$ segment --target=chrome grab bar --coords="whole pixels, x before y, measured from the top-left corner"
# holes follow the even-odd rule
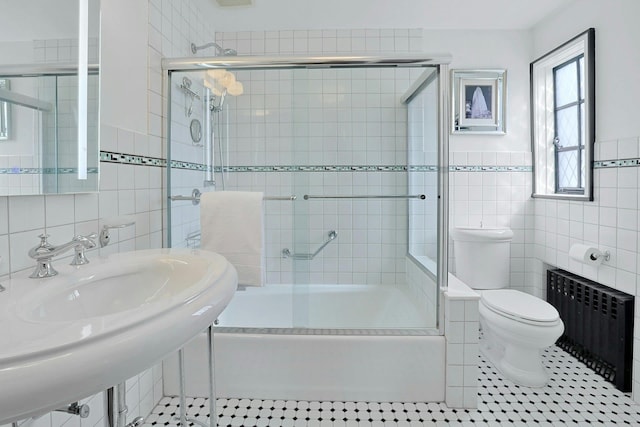
[[[170,200],[175,201],[192,201],[193,206],[194,205],[198,205],[200,202],[201,191],[196,188],[192,190],[192,192],[191,196],[175,195],[177,196],[169,196]]]
[[[289,196],[266,196],[265,195],[264,200],[275,200],[290,201],[294,201],[298,198],[297,197],[296,195],[293,195]]]
[[[301,260],[312,260],[332,241],[337,237],[337,233],[334,229],[328,233],[328,240],[323,243],[313,254],[308,253],[306,254],[296,254],[291,252],[288,248],[282,249],[282,258],[291,258]]]
[[[315,199],[418,199],[425,200],[426,198],[425,194],[411,195],[308,195],[306,194],[303,196],[304,200]]]
[[[198,205],[200,202],[201,193],[198,189],[194,189],[191,196],[178,195],[174,196],[170,196],[169,199],[173,201],[192,201],[193,205]],[[292,195],[288,196],[264,196],[262,200],[274,200],[289,201],[293,201],[297,199],[297,195]]]

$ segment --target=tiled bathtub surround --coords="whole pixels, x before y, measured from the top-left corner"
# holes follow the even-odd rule
[[[449,274],[449,289],[443,294],[444,316],[444,329],[446,341],[446,376],[445,403],[451,408],[476,408],[478,392],[478,366],[479,314],[478,309],[479,295],[454,277]]]

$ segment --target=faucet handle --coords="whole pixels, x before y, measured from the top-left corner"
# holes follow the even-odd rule
[[[36,259],[40,258],[44,255],[48,254],[51,250],[53,246],[48,242],[49,234],[43,233],[38,236],[40,239],[40,243],[36,246],[31,249],[28,254],[31,258]]]
[[[74,241],[79,242],[79,244],[84,246],[88,248],[92,248],[96,246],[96,244],[95,240],[98,236],[97,237],[97,233],[93,232],[93,233],[86,235],[76,235],[73,239]]]
[[[51,246],[48,241],[48,239],[50,236],[50,235],[46,233],[43,233],[38,236],[40,239],[40,247],[51,247]]]
[[[78,235],[73,238],[73,240],[79,243],[74,247],[74,257],[70,264],[75,266],[88,264],[89,262],[85,255],[85,249],[95,248],[96,244],[95,240],[97,237],[97,233],[92,233],[86,236]]]

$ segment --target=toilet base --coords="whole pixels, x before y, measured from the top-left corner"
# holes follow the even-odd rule
[[[507,379],[518,385],[533,388],[540,388],[545,386],[549,380],[549,375],[542,364],[540,351],[533,349],[526,349],[510,347],[506,348],[500,344],[492,343],[482,338],[479,347],[480,351],[497,370]]]
[[[517,384],[523,386],[536,388],[545,386],[549,380],[549,375],[542,363],[542,353],[544,349],[554,344],[564,331],[564,325],[560,319],[542,324],[529,323],[506,316],[487,307],[481,299],[479,307],[480,322],[483,334],[479,347],[482,352],[503,376]]]

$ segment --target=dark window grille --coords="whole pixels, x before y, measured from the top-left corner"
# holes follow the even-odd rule
[[[555,170],[555,187],[556,193],[573,194],[584,194],[584,179],[585,118],[584,105],[585,101],[584,78],[584,55],[581,54],[553,68],[554,96],[554,138]]]

